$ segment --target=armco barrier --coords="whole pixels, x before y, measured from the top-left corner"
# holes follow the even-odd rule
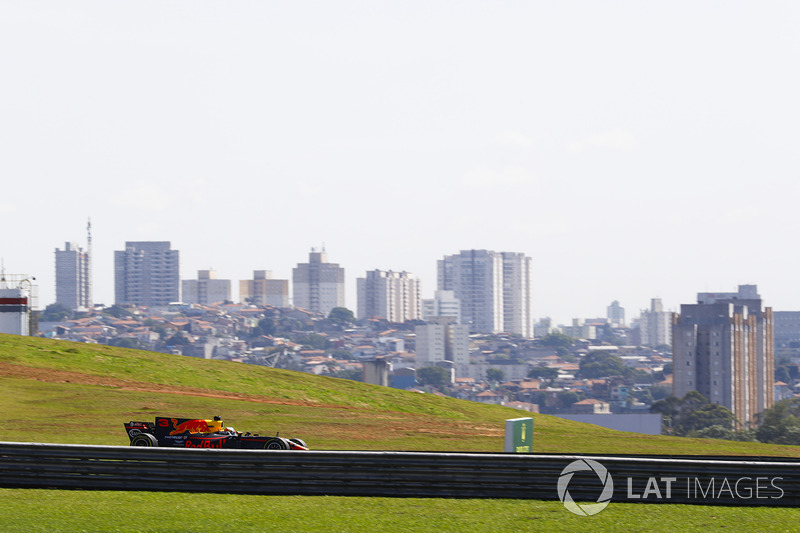
[[[0,487],[33,488],[206,492],[283,495],[328,495],[413,497],[563,499],[566,492],[575,501],[597,502],[606,483],[613,482],[613,489],[605,487],[613,502],[678,503],[730,505],[798,506],[800,502],[800,460],[776,458],[629,456],[398,452],[224,450],[95,446],[0,442]],[[589,465],[598,465],[610,475],[603,480]],[[562,481],[562,494],[556,487]]]

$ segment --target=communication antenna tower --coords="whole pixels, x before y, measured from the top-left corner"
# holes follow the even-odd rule
[[[86,304],[89,309],[93,306],[92,293],[92,281],[91,283],[92,275],[92,249],[91,218],[88,216],[87,227],[87,265],[86,269],[87,273],[86,286]]]

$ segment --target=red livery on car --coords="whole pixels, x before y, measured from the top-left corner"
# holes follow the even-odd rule
[[[287,439],[277,436],[263,436],[256,434],[238,432],[231,427],[223,427],[222,418],[216,415],[212,420],[162,417],[156,417],[155,423],[133,421],[124,424],[131,446],[161,447],[205,448],[254,449],[281,450],[309,450],[303,440],[296,438]]]

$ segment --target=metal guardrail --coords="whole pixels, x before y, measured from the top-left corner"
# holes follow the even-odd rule
[[[250,494],[473,498],[515,498],[549,500],[570,497],[576,501],[596,502],[605,493],[613,502],[680,503],[731,505],[794,506],[800,505],[800,461],[793,459],[697,456],[692,458],[661,456],[540,455],[472,453],[317,451],[300,452],[284,451],[155,448],[0,442],[0,486],[10,488],[35,488],[205,492]],[[606,484],[613,481],[613,490]]]

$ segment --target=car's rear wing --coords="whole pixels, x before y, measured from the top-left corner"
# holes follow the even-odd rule
[[[125,429],[129,437],[132,438],[141,433],[148,433],[153,434],[155,430],[155,425],[150,422],[131,421],[124,424]]]

